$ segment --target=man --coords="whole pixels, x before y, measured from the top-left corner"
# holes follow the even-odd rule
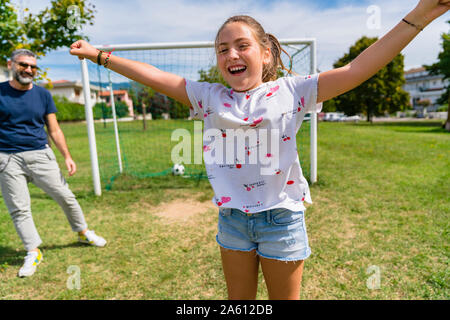
[[[35,273],[36,267],[42,260],[42,253],[38,247],[42,243],[33,221],[30,204],[30,196],[27,184],[31,182],[43,190],[55,200],[62,208],[74,232],[78,232],[80,242],[102,247],[106,245],[106,241],[101,237],[97,236],[92,230],[88,230],[84,215],[74,195],[70,190],[58,166],[54,153],[48,145],[47,134],[44,128],[46,124],[49,135],[64,158],[69,175],[75,174],[77,168],[69,152],[63,133],[60,128],[55,115],[57,111],[50,93],[45,89],[32,84],[38,69],[36,55],[31,51],[24,49],[19,49],[12,53],[8,66],[13,75],[13,80],[0,83],[0,185],[3,197],[17,232],[21,239],[27,252],[24,263],[18,273],[19,277],[31,276]]]

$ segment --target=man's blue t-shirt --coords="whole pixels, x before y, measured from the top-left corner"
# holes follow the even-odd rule
[[[0,152],[9,153],[15,153],[25,151],[45,149],[48,143],[47,136],[45,129],[45,115],[58,112],[49,91],[39,86],[33,85],[32,89],[23,91],[13,88],[7,81],[0,83]]]

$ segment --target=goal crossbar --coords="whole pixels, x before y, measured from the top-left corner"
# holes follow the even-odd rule
[[[145,50],[172,49],[199,48],[209,48],[214,47],[214,41],[198,41],[196,42],[177,42],[155,43],[126,44],[104,45],[94,45],[94,47],[100,50],[104,51],[114,49],[114,51],[122,51]],[[315,43],[315,39],[307,38],[301,39],[280,39],[279,42],[282,45],[297,45],[299,44],[312,45]]]

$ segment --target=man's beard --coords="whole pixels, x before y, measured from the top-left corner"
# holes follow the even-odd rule
[[[33,81],[34,77],[33,75],[28,73],[24,71],[18,71],[14,69],[13,70],[13,75],[14,79],[18,81],[21,85],[27,85],[31,83]],[[31,77],[24,76],[21,74],[25,74],[30,76]]]

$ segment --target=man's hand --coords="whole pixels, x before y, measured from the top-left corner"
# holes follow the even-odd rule
[[[76,173],[77,169],[76,165],[72,158],[67,158],[66,160],[65,158],[65,163],[70,177]]]
[[[70,153],[63,133],[59,125],[55,114],[51,113],[46,116],[46,122],[48,130],[49,135],[54,142],[56,146],[61,153],[65,160],[66,167],[70,177],[76,173],[76,165],[72,158]]]

